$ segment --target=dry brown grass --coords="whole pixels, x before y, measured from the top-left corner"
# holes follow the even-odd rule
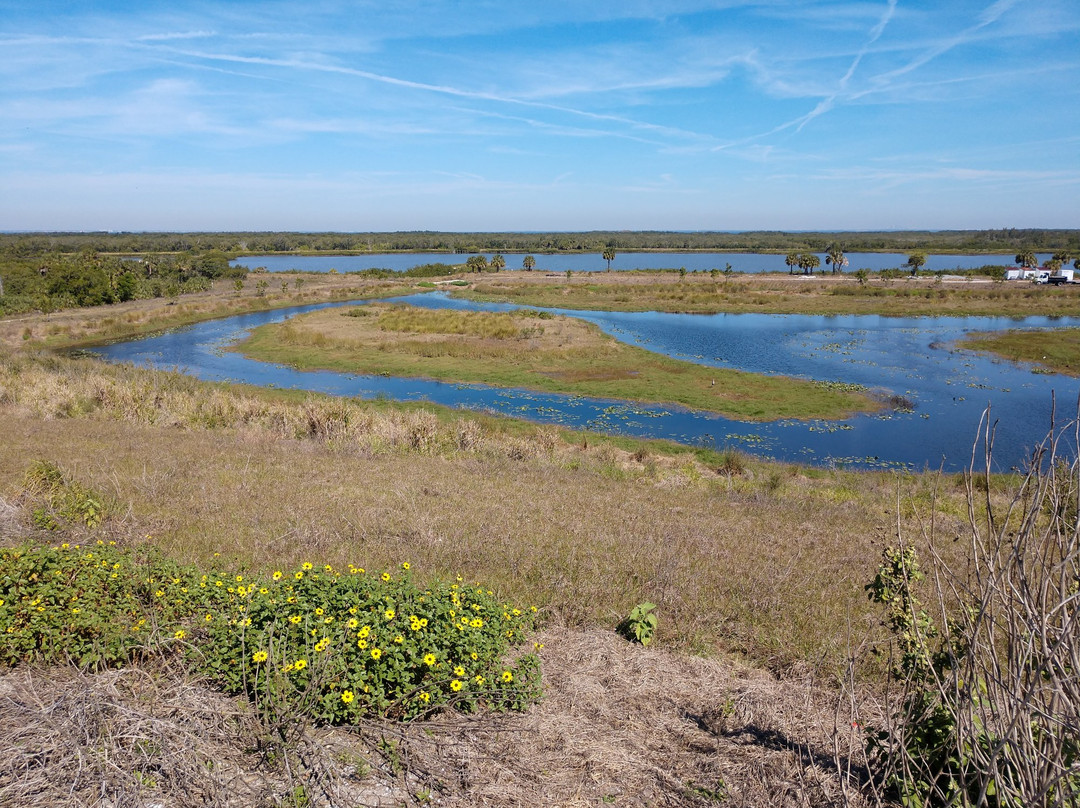
[[[881,314],[897,316],[1032,315],[1074,315],[1080,312],[1080,287],[1042,288],[1028,283],[994,282],[986,278],[958,278],[940,281],[935,277],[875,279],[862,286],[851,273],[841,276],[743,275],[713,278],[706,273],[690,274],[681,279],[677,273],[611,273],[581,273],[568,279],[563,275],[536,273],[506,273],[476,281],[472,290],[486,299],[509,300],[524,304],[584,309],[653,310],[684,312],[743,312],[821,314]]]
[[[545,699],[526,714],[468,716],[450,713],[407,725],[367,722],[352,730],[308,727],[293,749],[270,747],[243,701],[225,698],[175,671],[146,667],[86,675],[71,669],[19,669],[0,677],[0,804],[27,806],[232,806],[287,805],[302,789],[308,805],[391,806],[432,803],[452,808],[479,806],[593,806],[607,802],[625,806],[821,806],[840,804],[846,790],[850,805],[861,805],[852,784],[838,777],[831,742],[837,724],[846,735],[850,716],[836,710],[833,698],[807,681],[778,681],[761,672],[735,664],[633,646],[607,632],[554,630],[541,634]]]
[[[313,560],[378,568],[409,560],[422,575],[463,575],[497,586],[505,597],[541,605],[556,625],[614,625],[637,601],[650,600],[660,605],[662,639],[673,646],[702,651],[735,650],[780,671],[799,666],[828,669],[843,660],[850,628],[873,620],[862,591],[892,527],[892,476],[806,469],[765,462],[707,466],[690,453],[632,452],[604,442],[569,444],[553,428],[533,428],[511,436],[494,432],[470,416],[438,417],[433,411],[382,409],[359,402],[320,398],[292,403],[206,386],[185,377],[79,362],[36,363],[13,360],[0,365],[0,407],[5,427],[5,451],[0,454],[0,492],[13,495],[30,461],[48,459],[107,496],[119,525],[147,535],[181,560],[204,562],[216,551],[259,569]],[[948,479],[935,507],[944,524],[961,523],[963,490]],[[910,502],[928,504],[931,478],[912,478]]]

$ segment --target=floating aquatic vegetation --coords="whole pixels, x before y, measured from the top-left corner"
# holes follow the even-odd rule
[[[820,388],[825,389],[843,392],[863,392],[869,389],[866,385],[856,383],[833,381],[817,381],[814,385]]]
[[[855,429],[853,425],[845,423],[824,423],[820,424],[815,424],[810,426],[808,432],[826,433],[826,434]]]

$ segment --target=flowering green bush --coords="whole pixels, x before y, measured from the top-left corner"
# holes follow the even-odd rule
[[[539,698],[539,663],[533,652],[509,662],[510,650],[524,642],[534,625],[535,609],[523,610],[501,603],[483,586],[441,582],[422,589],[412,582],[406,562],[397,573],[370,574],[351,565],[344,571],[305,563],[298,569],[261,577],[178,565],[150,548],[122,549],[101,541],[93,545],[24,546],[0,551],[0,663],[70,661],[87,668],[118,666],[151,654],[184,652],[189,664],[210,676],[228,693],[246,693],[270,723],[298,714],[328,722],[349,723],[369,714],[408,719],[446,704],[469,712],[477,708],[522,709]]]
[[[21,662],[71,663],[94,669],[120,665],[163,650],[187,637],[183,626],[195,606],[219,609],[226,603],[219,593],[199,591],[197,573],[170,560],[151,549],[123,550],[111,543],[100,542],[83,545],[66,543],[51,547],[32,544],[0,550],[0,663],[11,665]],[[167,583],[174,592],[169,598],[161,587]]]
[[[526,654],[513,663],[504,661],[511,647],[523,641],[533,626],[533,610],[524,611],[499,602],[490,590],[457,582],[421,589],[412,583],[406,562],[398,576],[385,571],[377,576],[350,565],[346,572],[306,563],[298,570],[274,573],[266,580],[226,582],[235,596],[229,609],[208,613],[204,669],[229,692],[247,692],[268,714],[303,703],[317,719],[346,724],[368,713],[406,719],[446,703],[468,711],[482,705],[498,709],[522,709],[539,696],[539,666],[535,654]]]

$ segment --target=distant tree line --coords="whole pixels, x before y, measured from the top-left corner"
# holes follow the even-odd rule
[[[88,250],[101,254],[201,254],[216,250],[231,257],[249,254],[293,252],[305,253],[425,251],[455,253],[603,253],[608,249],[623,251],[650,250],[695,250],[769,252],[824,252],[839,242],[848,252],[1000,252],[1005,253],[1066,251],[1080,254],[1080,230],[1003,228],[998,230],[843,232],[794,232],[772,231],[722,232],[617,231],[530,233],[448,233],[429,231],[332,233],[258,232],[183,233],[0,233],[0,255],[27,258],[56,253],[78,254]]]

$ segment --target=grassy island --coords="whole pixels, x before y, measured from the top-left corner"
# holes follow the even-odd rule
[[[961,343],[963,347],[994,354],[1013,361],[1034,363],[1050,371],[1076,377],[1080,375],[1080,328],[1056,328],[1052,330],[1014,330],[1002,332],[972,334]]]
[[[238,349],[253,357],[302,368],[408,376],[646,402],[678,404],[745,420],[768,420],[782,418],[842,418],[852,413],[876,409],[880,405],[861,391],[785,377],[766,376],[684,362],[618,342],[593,325],[571,318],[531,311],[499,313],[428,310],[409,306],[373,304],[368,306],[320,311],[256,329]]]

